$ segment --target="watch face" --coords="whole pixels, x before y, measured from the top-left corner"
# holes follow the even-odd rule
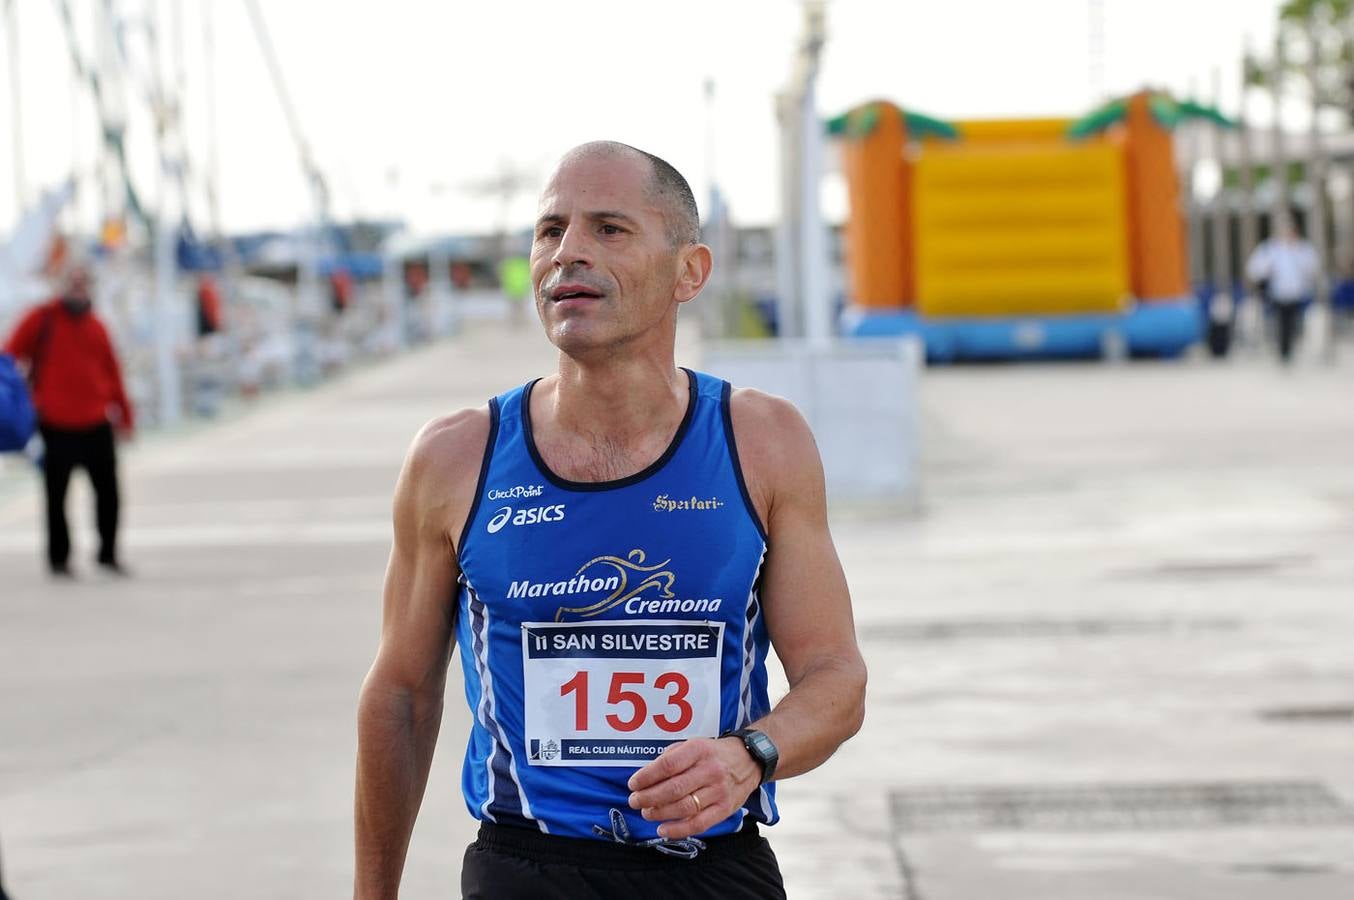
[[[751,742],[754,746],[757,754],[763,757],[769,757],[777,753],[775,746],[766,735],[758,733],[754,735],[750,736]]]

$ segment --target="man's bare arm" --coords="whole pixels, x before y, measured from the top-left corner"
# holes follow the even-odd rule
[[[394,503],[394,542],[385,578],[381,639],[376,659],[364,682],[359,700],[355,822],[356,866],[353,895],[360,900],[396,897],[411,833],[424,793],[441,719],[445,679],[453,648],[455,587],[459,572],[453,543],[468,511],[489,427],[487,410],[471,410],[430,422],[414,441],[399,478]]]
[[[769,636],[784,667],[790,689],[770,714],[750,724],[774,740],[781,755],[775,778],[786,778],[815,769],[862,725],[866,668],[858,649],[846,580],[829,533],[822,467],[811,433],[803,418],[788,402],[752,391],[735,392],[732,415],[748,488],[768,530],[768,553],[762,578],[762,600]],[[703,832],[741,807],[760,780],[761,770],[737,738],[691,740],[674,746],[631,778],[631,805],[642,810],[645,818],[665,823],[658,829],[664,837],[679,838]],[[699,806],[690,796],[698,792]]]

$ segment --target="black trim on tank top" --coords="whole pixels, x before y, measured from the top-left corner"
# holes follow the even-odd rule
[[[721,412],[726,438],[726,442],[735,476],[747,513],[756,527],[764,543],[769,546],[768,534],[754,505],[745,481],[736,443],[731,413],[731,384],[724,380],[721,392]]]
[[[497,397],[489,399],[489,408],[491,422],[475,491],[466,521],[457,544],[457,556],[458,564],[463,553],[468,536],[482,499],[499,427],[500,413]]]
[[[665,451],[659,458],[639,472],[621,479],[596,482],[582,482],[566,479],[551,470],[538,452],[530,416],[530,400],[533,389],[541,379],[535,379],[525,386],[521,400],[521,415],[526,446],[530,457],[545,478],[554,485],[563,489],[581,492],[601,491],[621,488],[636,484],[654,475],[664,467],[675,454],[686,434],[693,419],[698,398],[697,375],[683,366],[680,370],[687,374],[689,385],[689,398],[687,408],[677,430]]]

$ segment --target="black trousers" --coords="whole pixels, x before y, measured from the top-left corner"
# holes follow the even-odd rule
[[[786,896],[776,857],[768,843],[750,822],[741,833],[706,839],[707,848],[690,860],[665,855],[656,850],[594,840],[551,836],[524,829],[482,824],[478,838],[466,851],[462,868],[462,900],[713,900],[783,900]]]
[[[116,542],[119,513],[119,495],[114,434],[111,425],[105,423],[92,429],[70,430],[42,424],[40,430],[45,446],[43,467],[46,497],[49,564],[55,569],[64,568],[68,562],[70,551],[70,536],[65,510],[66,495],[72,473],[77,467],[84,468],[90,478],[96,498],[96,515],[100,544],[98,558],[103,564],[117,561]]]
[[[1278,342],[1280,358],[1285,362],[1290,361],[1299,334],[1303,309],[1301,303],[1293,302],[1289,303],[1275,302],[1275,311],[1277,322]]]

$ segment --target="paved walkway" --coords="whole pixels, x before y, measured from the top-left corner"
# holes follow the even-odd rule
[[[910,878],[879,882],[874,896],[959,900],[1311,898],[1354,896],[1354,407],[1354,368],[1280,371],[1258,359],[1235,364],[997,366],[929,371],[924,388],[926,454],[924,512],[915,523],[843,520],[837,525],[872,675],[868,726],[823,776],[841,830],[861,832],[863,848],[885,838]],[[928,788],[985,788],[933,797]]]
[[[881,897],[1014,898],[1329,898],[1354,891],[1354,753],[1354,369],[1277,371],[1253,361],[1238,365],[1008,366],[929,371],[924,396],[927,449],[923,513],[909,519],[866,510],[834,509],[834,530],[848,570],[872,681],[864,731],[819,771],[781,786],[786,819],[772,833],[793,898]],[[432,414],[482,399],[551,365],[553,353],[538,334],[494,327],[201,429],[146,440],[127,455],[127,556],[139,573],[133,581],[52,585],[38,568],[37,506],[11,466],[0,481],[0,740],[0,855],[15,898],[329,898],[349,892],[354,698],[375,646],[391,487],[409,437]],[[460,852],[474,830],[457,796],[465,720],[452,683],[440,749],[410,856],[405,897],[454,897]]]

